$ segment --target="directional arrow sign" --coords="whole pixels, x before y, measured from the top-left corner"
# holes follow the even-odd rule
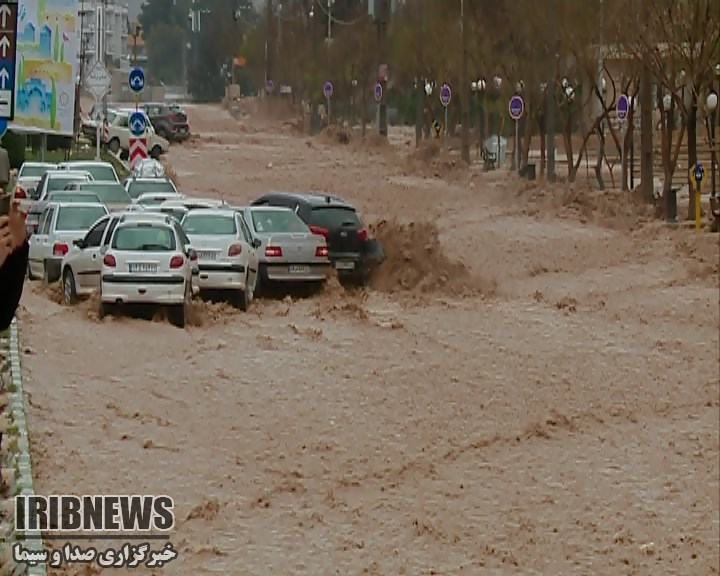
[[[7,89],[7,86],[10,75],[6,68],[4,67],[0,69],[0,89],[4,90]]]
[[[129,74],[129,85],[132,91],[137,93],[143,90],[145,83],[145,78],[143,70],[139,68],[133,68]]]
[[[4,30],[8,24],[8,18],[11,18],[12,12],[11,8],[6,4],[2,4],[0,7],[0,25]]]
[[[142,112],[137,111],[132,113],[129,119],[129,129],[132,135],[137,137],[142,136],[145,131],[146,127],[145,117]]]
[[[3,35],[0,39],[0,54],[2,58],[6,58],[8,50],[11,46],[11,42],[9,41],[7,36]]]

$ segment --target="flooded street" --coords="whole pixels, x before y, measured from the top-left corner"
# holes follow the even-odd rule
[[[566,187],[553,192],[503,173],[485,174],[422,158],[401,138],[394,144],[339,143],[328,135],[307,140],[285,124],[233,118],[218,106],[188,106],[189,124],[198,135],[167,154],[182,193],[222,197],[238,206],[269,190],[331,192],[353,202],[382,241],[388,258],[366,291],[346,292],[334,282],[314,297],[254,301],[248,314],[224,304],[198,303],[192,327],[182,331],[165,322],[122,317],[98,320],[93,302],[69,309],[39,283],[26,292],[19,316],[35,485],[38,494],[169,494],[175,499],[177,527],[171,539],[180,556],[155,574],[309,575],[649,574],[720,574],[718,510],[720,505],[718,236],[639,220],[631,209],[596,202],[587,191]]]

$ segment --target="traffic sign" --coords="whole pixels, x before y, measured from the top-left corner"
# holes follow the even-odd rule
[[[333,87],[332,82],[328,81],[324,84],[323,88],[323,92],[326,98],[329,99],[332,97],[333,93]]]
[[[144,133],[146,128],[146,124],[145,117],[143,113],[138,111],[134,111],[130,116],[128,122],[129,129],[132,135],[138,137],[142,136]]]
[[[85,81],[85,85],[89,92],[95,97],[96,101],[101,100],[107,93],[110,89],[112,80],[110,75],[106,67],[100,60],[96,60],[86,75]]]
[[[272,93],[274,88],[274,84],[272,80],[268,79],[266,82],[266,89],[267,93]]]
[[[374,96],[376,101],[379,102],[382,100],[383,92],[382,84],[379,82],[375,84],[374,89]]]
[[[18,2],[0,2],[0,119],[13,120],[15,109],[15,82],[17,47],[16,41],[17,37]]]
[[[129,74],[129,86],[133,92],[139,92],[143,90],[145,83],[145,77],[144,73],[142,69],[137,67],[132,69]]]
[[[511,97],[509,101],[508,107],[510,116],[513,120],[517,121],[523,116],[525,109],[524,101],[522,96],[516,94]]]
[[[704,169],[701,163],[697,162],[694,167],[694,175],[695,179],[698,184],[699,185],[702,181],[704,174]]]
[[[617,116],[619,120],[623,121],[627,118],[629,111],[629,100],[626,94],[621,94],[617,100],[616,109]]]
[[[148,157],[147,148],[147,138],[135,138],[131,137],[129,140],[129,154],[128,158],[131,171],[139,161]]]
[[[439,94],[440,101],[442,105],[446,108],[448,107],[451,101],[452,96],[452,92],[449,84],[446,83],[441,86]]]

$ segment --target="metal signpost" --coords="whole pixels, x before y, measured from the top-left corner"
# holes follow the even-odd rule
[[[627,176],[625,170],[625,143],[627,128],[627,122],[626,122],[629,112],[629,99],[627,95],[621,94],[617,100],[616,109],[617,116],[621,123],[621,163],[622,185],[622,189],[624,192],[627,188]]]
[[[452,98],[452,92],[451,88],[449,84],[446,83],[441,86],[439,93],[439,98],[441,103],[445,110],[444,115],[445,128],[444,135],[444,139],[443,146],[446,147],[447,145],[448,127],[448,108]]]
[[[2,2],[0,6],[0,138],[5,134],[8,122],[14,120],[15,104],[16,41],[17,32],[18,3]]]
[[[379,82],[375,84],[374,89],[374,97],[377,103],[380,103],[382,99],[383,95],[383,91],[382,84]]]
[[[516,94],[511,97],[509,101],[508,108],[510,117],[515,121],[515,139],[514,146],[515,150],[513,156],[513,164],[512,169],[521,169],[520,154],[519,131],[519,121],[524,114],[525,108],[524,100],[520,95]]]
[[[128,124],[131,136],[129,143],[129,156],[130,168],[133,168],[136,160],[147,157],[147,144],[144,136],[147,127],[144,114],[139,111],[139,96],[145,85],[145,76],[143,71],[140,67],[135,67],[130,70],[128,80],[129,87],[135,94],[135,112],[128,119]]]
[[[323,93],[326,99],[327,103],[327,125],[330,126],[330,114],[331,98],[333,94],[333,86],[331,82],[327,81],[324,85],[323,89]]]
[[[86,75],[85,82],[86,87],[93,96],[95,100],[95,105],[99,104],[110,89],[111,85],[111,77],[108,71],[104,65],[100,60],[96,60]],[[101,139],[101,134],[103,130],[103,123],[98,113],[95,120],[96,126],[96,160],[100,161]]]
[[[701,198],[702,182],[704,174],[704,169],[701,163],[697,162],[694,167],[695,191],[695,226],[696,230],[701,230]]]

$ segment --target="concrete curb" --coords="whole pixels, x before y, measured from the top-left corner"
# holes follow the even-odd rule
[[[17,429],[17,453],[14,458],[15,462],[15,482],[12,496],[19,494],[34,495],[31,460],[25,413],[25,401],[21,370],[18,326],[17,319],[14,319],[10,327],[9,350],[11,380],[14,390],[8,392],[10,416],[13,424]],[[44,563],[33,567],[18,565],[14,571],[12,576],[24,574],[28,576],[46,576],[46,569]],[[29,550],[38,551],[44,550],[40,531],[24,533],[29,538],[25,540],[23,545]],[[12,532],[12,541],[16,540],[15,534]]]

